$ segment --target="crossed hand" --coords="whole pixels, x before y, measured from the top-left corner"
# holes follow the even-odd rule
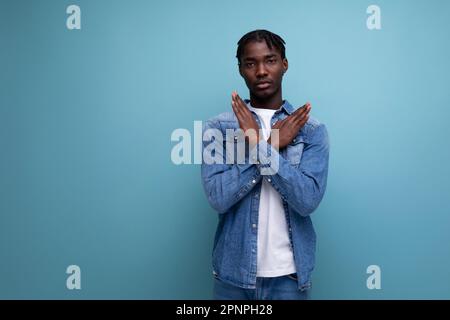
[[[279,129],[279,137],[278,141],[271,141],[272,134],[267,141],[270,144],[275,148],[279,150],[287,146],[304,126],[308,119],[311,108],[310,102],[306,104],[284,119],[279,121],[272,126],[272,129]],[[259,126],[252,114],[245,103],[236,92],[232,92],[232,108],[238,120],[240,127],[244,132],[246,138],[251,146],[253,146],[257,144],[261,138],[259,135]]]

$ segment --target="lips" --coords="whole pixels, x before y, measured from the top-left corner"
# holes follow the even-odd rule
[[[261,89],[266,89],[270,87],[271,85],[271,83],[269,82],[260,82],[256,84],[256,88]]]

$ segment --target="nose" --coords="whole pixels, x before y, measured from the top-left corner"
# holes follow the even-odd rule
[[[259,64],[257,65],[256,76],[259,78],[263,78],[263,77],[267,76],[267,72],[264,66],[264,64]]]

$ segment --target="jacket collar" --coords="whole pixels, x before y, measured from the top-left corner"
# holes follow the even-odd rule
[[[284,111],[290,115],[291,114],[295,111],[293,107],[287,100],[283,100],[283,104],[282,105],[277,111],[284,109]],[[244,102],[248,105],[250,105],[250,100],[248,99],[244,99]]]

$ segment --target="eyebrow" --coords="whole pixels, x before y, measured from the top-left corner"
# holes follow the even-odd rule
[[[276,57],[276,54],[271,54],[264,56],[264,59],[275,57]],[[244,61],[252,60],[256,60],[256,58],[254,57],[247,57],[243,59],[245,60]]]

